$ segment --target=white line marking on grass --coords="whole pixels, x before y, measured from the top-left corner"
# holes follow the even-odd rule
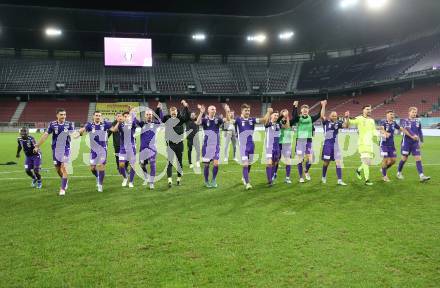
[[[11,180],[30,180],[30,177],[15,177],[11,178],[0,178],[0,181]],[[68,178],[88,178],[92,179],[95,178],[91,175],[69,175]],[[42,177],[43,181],[45,179],[60,179],[60,177],[54,176],[50,176],[48,177]],[[252,169],[251,172],[257,172],[261,173],[267,171],[264,169]],[[107,175],[106,173],[105,177],[121,177],[121,175],[117,174],[112,175],[112,174]],[[354,169],[358,168],[358,166],[347,166],[342,169]],[[433,164],[424,164],[424,166],[440,166],[440,163],[435,163]],[[184,174],[190,175],[194,174],[201,175],[201,173],[189,172],[184,172],[183,176]],[[240,173],[236,171],[221,171],[221,169],[220,168],[220,172],[225,173]],[[312,167],[311,170],[320,170],[323,168],[319,167]],[[408,166],[415,166],[415,164],[411,163],[409,163],[405,165]],[[381,167],[378,165],[374,165],[370,167]],[[23,170],[19,170],[20,173]],[[297,165],[293,165],[291,166],[295,166]],[[283,168],[285,167],[284,165]]]

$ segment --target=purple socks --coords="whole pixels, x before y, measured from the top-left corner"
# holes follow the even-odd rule
[[[291,170],[291,165],[286,165],[286,177],[289,178],[290,178]]]
[[[206,183],[209,182],[209,165],[210,167],[209,163],[207,164],[205,164],[204,169],[204,178]]]
[[[267,166],[266,169],[266,174],[268,182],[268,183],[272,183],[272,175],[273,167],[271,166]]]
[[[61,183],[61,189],[64,190],[66,189],[66,187],[68,179],[66,178],[62,178]]]
[[[342,168],[337,166],[336,169],[338,180],[342,180]]]
[[[243,166],[243,177],[246,183],[249,183],[249,168],[251,167],[247,166]]]
[[[322,170],[322,177],[325,178],[326,178],[328,167],[328,166],[323,165]]]
[[[212,172],[213,174],[213,181],[215,181],[218,173],[219,167],[215,165],[214,164]]]
[[[303,166],[302,162],[297,164],[299,177],[302,178],[303,176]]]
[[[98,181],[99,185],[103,185],[104,175],[105,177],[105,171],[98,171]]]
[[[416,161],[416,165],[417,169],[419,175],[422,175],[423,173],[423,169],[422,162],[420,161]]]

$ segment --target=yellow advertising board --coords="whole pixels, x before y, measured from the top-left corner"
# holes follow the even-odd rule
[[[129,107],[136,108],[140,107],[139,106],[139,102],[115,102],[111,103],[97,103],[96,108],[96,110],[101,112],[104,119],[108,121],[113,121],[115,118],[116,113],[128,111]],[[137,117],[139,120],[140,116],[138,112]]]

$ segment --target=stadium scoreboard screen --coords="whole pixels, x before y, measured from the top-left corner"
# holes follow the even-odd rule
[[[152,52],[151,39],[129,38],[122,38],[104,37],[104,48],[105,66],[120,66],[143,67],[152,67]]]

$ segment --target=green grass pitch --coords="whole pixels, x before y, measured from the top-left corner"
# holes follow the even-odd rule
[[[112,155],[109,159],[103,193],[96,192],[94,179],[80,156],[74,163],[74,169],[65,198],[57,196],[60,182],[52,166],[49,140],[43,147],[43,190],[32,189],[23,169],[23,154],[17,166],[0,166],[0,287],[438,287],[440,282],[440,138],[427,137],[422,150],[426,174],[434,178],[427,184],[419,184],[412,157],[404,169],[405,181],[395,180],[396,166],[390,172],[392,183],[382,184],[378,165],[370,170],[375,186],[365,187],[354,175],[354,168],[360,162],[357,155],[345,159],[344,179],[350,186],[337,188],[334,165],[330,165],[327,185],[320,184],[321,163],[313,165],[311,182],[299,185],[296,167],[292,167],[293,185],[283,184],[284,168],[280,168],[279,177],[273,188],[266,187],[264,166],[260,163],[253,166],[251,174],[252,190],[246,192],[241,182],[241,170],[238,164],[221,165],[218,177],[219,189],[207,189],[203,187],[202,175],[191,172],[186,163],[183,186],[168,189],[165,179],[156,184],[156,190],[150,192],[137,177],[134,190],[120,187],[121,179],[117,175]],[[0,149],[0,162],[15,161],[17,134],[2,133]],[[160,155],[158,172],[163,171],[166,158]],[[81,153],[89,151],[82,139]],[[110,143],[109,152],[114,152]]]

